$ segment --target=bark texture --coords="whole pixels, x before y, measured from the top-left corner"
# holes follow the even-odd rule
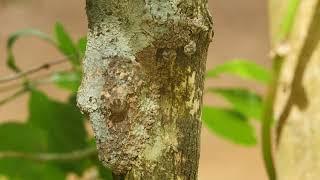
[[[277,102],[275,107],[277,119],[286,120],[281,134],[281,138],[277,150],[276,162],[279,180],[317,180],[320,176],[320,48],[319,44],[320,34],[320,0],[302,0],[298,10],[293,30],[288,41],[290,47],[290,51],[284,63],[284,67],[281,74],[280,85],[277,97]],[[272,36],[275,37],[279,23],[284,12],[288,4],[288,0],[271,0],[272,32]],[[274,40],[273,45],[278,44]]]
[[[205,68],[208,46],[212,37],[212,20],[207,8],[207,0],[87,0],[87,11],[89,26],[88,41],[85,61],[83,65],[84,71],[84,76],[78,95],[78,103],[83,112],[89,115],[96,139],[100,159],[106,167],[111,168],[115,174],[122,175],[127,179],[197,179],[200,138],[201,120],[200,122]]]

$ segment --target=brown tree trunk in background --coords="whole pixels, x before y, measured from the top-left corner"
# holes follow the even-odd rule
[[[100,159],[106,167],[111,168],[116,175],[121,175],[127,179],[197,179],[200,139],[201,120],[200,120],[207,49],[212,37],[212,20],[207,8],[207,0],[87,0],[87,12],[89,24],[88,42],[85,61],[83,65],[84,71],[83,81],[78,96],[78,103],[82,110],[89,115],[96,139]]]
[[[276,113],[276,118],[285,123],[282,129],[281,137],[276,152],[276,162],[279,180],[318,180],[320,177],[320,47],[319,43],[320,37],[320,0],[301,0],[295,22],[294,28],[289,38],[288,43],[291,49],[284,62],[284,67],[281,74],[280,85],[277,97],[277,102],[275,107]],[[275,37],[276,32],[284,12],[287,8],[288,0],[271,0],[272,32],[272,36]],[[273,42],[275,47],[278,42]]]

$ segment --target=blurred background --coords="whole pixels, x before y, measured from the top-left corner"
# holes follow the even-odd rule
[[[227,60],[235,58],[243,58],[250,59],[269,68],[268,51],[269,53],[267,0],[209,0],[210,9],[214,18],[215,36],[214,41],[211,45],[209,51],[207,67],[210,68]],[[47,33],[52,33],[53,25],[58,21],[62,22],[74,38],[78,38],[86,34],[87,26],[87,22],[85,12],[85,1],[73,0],[64,1],[60,0],[0,0],[0,77],[12,73],[5,67],[6,51],[6,41],[9,34],[20,29],[27,28],[35,28]],[[236,145],[215,136],[203,127],[201,146],[201,155],[199,173],[199,180],[206,180],[216,179],[220,180],[267,180],[264,168],[259,147],[244,147]],[[14,50],[18,64],[23,68],[31,67],[46,62],[61,58],[62,56],[55,48],[35,38],[26,38],[17,43]],[[27,94],[5,105],[0,108],[0,122],[15,121],[27,118]],[[264,87],[228,77],[223,77],[218,80],[213,80],[207,81],[207,85],[212,83],[216,86],[239,86],[250,87],[262,93],[264,92]],[[40,87],[54,97],[64,101],[67,96],[64,92],[49,85]],[[207,104],[220,104],[224,102],[216,96],[206,95],[204,101]],[[0,86],[0,95],[0,99],[7,96],[9,92],[1,92],[6,87]],[[62,65],[55,68],[69,68]]]

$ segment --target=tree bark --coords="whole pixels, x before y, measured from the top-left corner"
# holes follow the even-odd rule
[[[293,30],[287,42],[290,47],[290,51],[284,62],[284,67],[281,73],[280,83],[277,95],[277,102],[275,106],[276,118],[281,122],[285,122],[280,129],[281,133],[280,139],[276,153],[276,162],[279,180],[317,180],[320,176],[320,96],[320,48],[319,44],[320,34],[320,0],[301,0],[296,18]],[[272,32],[272,37],[276,37],[276,33],[278,29],[281,18],[288,4],[288,0],[271,0]],[[273,41],[273,46],[280,42]]]
[[[212,38],[212,20],[207,8],[207,0],[87,0],[86,5],[89,27],[86,57],[83,64],[84,76],[78,95],[78,103],[83,112],[88,114],[93,128],[99,152],[99,158],[106,167],[111,168],[116,175],[125,177],[125,179],[197,179],[200,139],[201,119],[201,110],[205,68],[208,46]]]

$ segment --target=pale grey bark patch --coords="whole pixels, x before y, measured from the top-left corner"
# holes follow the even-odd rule
[[[212,37],[212,23],[206,0],[134,0],[130,1],[106,0],[87,0],[87,11],[89,23],[88,43],[84,64],[84,77],[78,95],[78,103],[83,112],[88,114],[94,131],[100,160],[117,174],[127,175],[127,179],[197,179],[197,173],[199,153],[201,124],[200,120],[204,77],[207,49]]]

